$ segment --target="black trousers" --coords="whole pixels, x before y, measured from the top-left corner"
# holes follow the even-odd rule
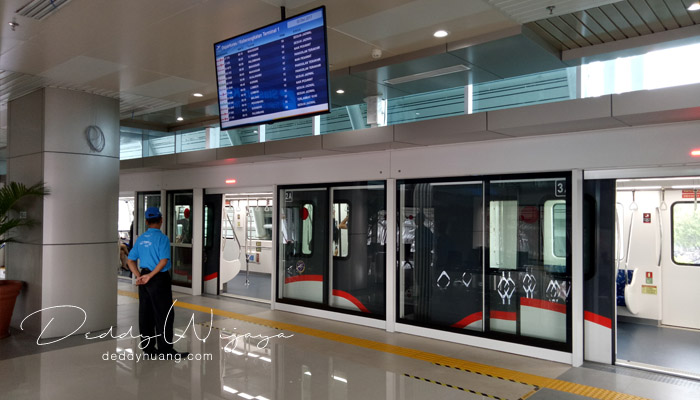
[[[160,272],[151,278],[147,284],[139,286],[139,327],[142,338],[142,344],[144,351],[153,352],[156,350],[156,344],[158,352],[168,352],[173,350],[173,330],[174,310],[171,310],[172,306],[172,299],[171,278],[168,272]],[[147,269],[142,269],[140,273],[145,274],[151,271]],[[150,340],[144,339],[151,336]]]

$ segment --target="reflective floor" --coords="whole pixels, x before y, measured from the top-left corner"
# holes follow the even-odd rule
[[[98,341],[75,338],[61,346],[46,345],[39,351],[33,340],[16,331],[10,339],[0,341],[0,399],[259,399],[336,399],[340,400],[391,399],[578,399],[700,399],[700,383],[616,367],[588,364],[581,368],[418,337],[271,310],[268,306],[244,301],[209,297],[176,296],[178,300],[175,315],[176,332],[185,336],[174,345],[179,351],[190,351],[192,359],[143,360],[138,338],[110,339]],[[137,327],[137,300],[128,285],[120,283],[118,333],[126,331],[130,325]],[[187,328],[191,317],[195,323]]]
[[[231,280],[226,283],[224,293],[239,296],[270,301],[271,283],[271,278],[270,274],[257,273],[249,271],[248,278],[249,285],[246,285],[246,275],[245,271],[241,271]]]

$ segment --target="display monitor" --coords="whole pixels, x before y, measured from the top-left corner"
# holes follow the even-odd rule
[[[325,6],[214,44],[221,130],[254,125],[330,112],[330,106],[325,15]]]

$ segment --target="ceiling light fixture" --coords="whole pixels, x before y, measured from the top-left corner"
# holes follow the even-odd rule
[[[455,73],[469,71],[470,67],[461,64],[453,66],[420,73],[386,80],[385,79],[384,83],[394,85],[413,81],[435,77]]]
[[[696,1],[688,7],[688,10],[691,11],[695,11],[700,10],[700,1]]]
[[[443,30],[437,30],[433,35],[434,37],[439,38],[443,38],[447,36],[448,36],[449,33],[447,31]]]
[[[690,152],[690,154],[691,156],[696,157],[700,157],[700,149],[695,149]]]
[[[182,121],[185,119],[183,117],[179,116],[178,118],[177,116],[177,121]]]
[[[193,93],[193,96],[196,97],[203,97],[203,94],[201,93]]]
[[[335,93],[340,94],[344,94],[345,92],[343,89],[339,89],[335,91],[337,92]]]

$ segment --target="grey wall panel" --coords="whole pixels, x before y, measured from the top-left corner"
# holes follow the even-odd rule
[[[7,279],[18,280],[25,282],[24,286],[16,303],[13,315],[12,326],[18,328],[23,319],[29,314],[42,308],[42,246],[37,244],[15,243],[7,244],[6,257]],[[25,322],[24,330],[37,337],[41,329],[41,317],[29,319]]]
[[[477,113],[479,114],[464,115],[405,124],[396,125],[394,139],[398,142],[410,143],[421,145],[443,144],[486,140],[504,138],[505,135],[487,131],[487,124],[486,113]]]
[[[86,154],[98,154],[111,157],[119,157],[119,104],[118,100],[75,91],[51,88],[45,88],[45,125],[44,129],[45,143],[45,151],[66,152]],[[86,139],[85,129],[91,125],[99,126],[105,136],[105,143],[104,150],[99,153],[91,149]]]
[[[384,150],[392,148],[394,133],[394,126],[380,127],[322,135],[322,143],[324,149],[347,152],[355,152]]]
[[[216,160],[216,149],[207,149],[203,150],[178,153],[176,154],[177,164],[183,165],[181,164],[201,163],[208,162]]]
[[[10,158],[29,154],[38,153],[43,151],[43,133],[44,111],[44,90],[38,90],[8,103],[8,145]]]
[[[488,130],[509,135],[520,136],[573,132],[598,129],[604,129],[625,126],[625,124],[613,118],[611,110],[611,96],[600,96],[602,97],[571,100],[510,109],[491,111],[487,113]]]
[[[60,305],[71,305],[84,309],[87,320],[78,333],[101,330],[116,325],[117,299],[117,281],[114,274],[118,264],[118,245],[116,239],[113,243],[82,245],[45,245],[43,249],[44,266],[43,277],[43,307],[50,307]],[[55,319],[43,336],[50,337],[64,336],[75,330],[83,322],[84,315],[80,310],[64,308],[44,312],[42,318],[47,322],[53,315]]]
[[[120,163],[120,170],[126,170],[131,169],[142,168],[143,166],[143,158],[137,158],[135,159],[121,160]]]
[[[333,154],[337,154],[337,151],[323,149],[322,141],[322,137],[320,136],[310,136],[285,140],[265,142],[265,154],[285,158],[296,158],[321,156]]]
[[[700,84],[688,85],[654,90],[625,93],[612,96],[612,109],[613,117],[630,125],[638,125],[696,120],[700,119]]]
[[[43,172],[43,163],[42,152],[33,154],[15,157],[9,159],[8,172],[8,181],[13,181],[22,183],[29,186],[45,180]],[[38,225],[30,228],[23,228],[16,232],[22,242],[38,244],[42,244],[42,225]],[[41,222],[43,219],[44,211],[43,207],[44,203],[44,199],[36,198],[29,202],[26,209],[28,217]],[[47,185],[50,190],[52,185]]]
[[[45,153],[45,179],[51,186],[52,193],[44,199],[44,215],[43,234],[44,244],[69,244],[98,243],[115,241],[117,233],[117,201],[119,190],[118,184],[119,162],[116,158],[58,153]]]
[[[161,168],[172,168],[177,166],[177,159],[176,154],[170,154],[166,155],[148,157],[144,157],[142,162],[144,168],[154,167]]]
[[[239,145],[235,146],[225,147],[217,149],[216,158],[218,162],[218,165],[225,165],[245,163],[264,161],[278,160],[282,158],[265,154],[265,143],[253,143],[251,144]]]

